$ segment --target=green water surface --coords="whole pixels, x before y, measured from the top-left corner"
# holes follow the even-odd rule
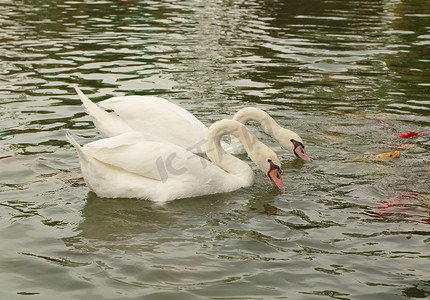
[[[430,256],[430,136],[425,134],[413,139],[404,140],[397,137],[400,132],[430,132],[430,2],[426,0],[229,0],[140,1],[100,0],[68,0],[18,1],[0,0],[0,299],[391,299],[430,298],[429,260]],[[255,106],[266,110],[279,124],[300,134],[314,162],[308,163],[298,160],[261,132],[256,124],[249,125],[260,139],[274,149],[282,160],[283,175],[287,190],[281,193],[274,189],[267,177],[256,169],[256,185],[232,193],[172,201],[163,206],[139,199],[102,199],[91,193],[81,177],[77,154],[65,139],[64,130],[68,130],[83,144],[100,138],[73,89],[71,84],[77,84],[95,102],[114,96],[133,95],[158,95],[187,109],[208,126],[217,120],[230,117],[242,107]],[[400,204],[383,213],[378,208],[388,200],[408,192],[418,192],[419,196],[402,198]],[[371,159],[372,154],[401,150],[401,158],[384,160]]]

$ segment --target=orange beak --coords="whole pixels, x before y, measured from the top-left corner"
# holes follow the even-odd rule
[[[268,173],[268,175],[272,182],[277,188],[281,190],[285,190],[286,188],[282,180],[281,175],[280,167],[275,164],[272,162],[270,162],[270,169]]]
[[[297,157],[301,158],[303,160],[308,162],[312,162],[313,161],[311,157],[308,155],[307,154],[304,148],[300,146],[301,147],[298,147],[294,150]]]
[[[310,162],[312,162],[313,161],[311,157],[307,154],[302,143],[292,139],[291,142],[293,143],[294,147],[294,154],[298,157],[305,161]]]

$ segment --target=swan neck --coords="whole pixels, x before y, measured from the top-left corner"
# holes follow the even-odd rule
[[[233,119],[243,124],[245,124],[251,121],[255,121],[261,124],[261,127],[264,132],[272,137],[276,138],[281,129],[281,128],[271,116],[262,110],[258,108],[252,107],[248,107],[242,109],[236,113]]]
[[[255,141],[259,142],[254,135],[248,131],[244,125],[232,120],[222,120],[214,123],[209,129],[206,136],[206,152],[209,159],[216,165],[221,168],[226,172],[241,178],[248,185],[252,184],[254,177],[252,169],[246,163],[234,156],[226,152],[221,145],[221,140],[224,135],[232,135],[238,138],[249,154]]]

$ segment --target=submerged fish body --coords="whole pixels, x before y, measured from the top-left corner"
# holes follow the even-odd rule
[[[376,211],[378,217],[384,218],[392,216],[396,216],[405,220],[423,224],[429,224],[430,222],[429,212],[430,208],[430,197],[422,195],[418,192],[406,192],[395,196],[387,200],[378,206]]]
[[[417,192],[406,192],[391,198],[385,201],[385,202],[378,206],[378,210],[380,210],[380,212],[386,212],[391,207],[403,205],[412,201],[410,200],[420,199],[423,197]]]
[[[374,120],[378,121],[378,125],[382,127],[385,131],[390,132],[396,132],[396,129],[394,127],[387,123],[387,122],[384,118],[378,117],[373,117]]]

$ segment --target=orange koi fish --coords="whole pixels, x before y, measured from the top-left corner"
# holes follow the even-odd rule
[[[383,153],[373,156],[376,158],[399,158],[400,156],[400,151],[394,151],[392,152]]]

